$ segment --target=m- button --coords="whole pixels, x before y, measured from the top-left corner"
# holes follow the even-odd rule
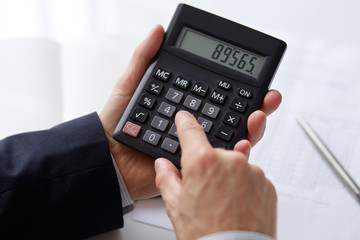
[[[191,90],[194,94],[204,97],[206,94],[208,90],[208,87],[203,84],[196,82],[192,88],[192,90]]]

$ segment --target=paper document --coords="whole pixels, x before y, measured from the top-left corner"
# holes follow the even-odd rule
[[[329,240],[347,240],[360,239],[360,205],[312,143],[295,120],[293,114],[299,112],[303,115],[352,176],[356,182],[360,183],[360,103],[358,99],[360,91],[360,47],[313,40],[295,38],[286,40],[288,44],[288,49],[273,82],[272,88],[280,90],[283,95],[283,102],[278,111],[268,118],[266,133],[261,142],[253,148],[250,158],[250,163],[258,165],[264,170],[266,175],[274,184],[277,190],[279,200],[278,207],[278,240],[324,239]],[[148,223],[143,214],[150,211],[150,206],[138,201],[138,206],[134,212],[133,219]],[[165,215],[154,213],[151,224],[168,228],[169,221]],[[162,202],[158,198],[156,205]]]

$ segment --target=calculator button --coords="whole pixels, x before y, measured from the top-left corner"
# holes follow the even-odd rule
[[[171,153],[175,153],[177,150],[179,146],[179,142],[176,141],[169,138],[165,138],[161,146],[162,149]]]
[[[198,118],[198,123],[203,127],[206,133],[207,133],[211,130],[213,123],[213,122],[208,120],[201,117]]]
[[[227,149],[227,148],[226,144],[222,141],[217,141],[214,140],[210,141],[210,144],[215,148],[220,148]]]
[[[148,113],[139,108],[135,108],[132,112],[130,116],[133,119],[139,122],[144,123],[146,120],[148,116]]]
[[[175,103],[180,103],[182,99],[184,94],[181,92],[172,88],[170,88],[167,93],[165,97],[166,99]]]
[[[177,130],[175,124],[172,124],[172,125],[168,133],[170,135],[177,138],[178,137],[177,134]]]
[[[221,126],[215,134],[215,136],[226,141],[230,141],[233,135],[233,130],[230,128],[225,126]]]
[[[159,67],[159,68],[156,69],[153,75],[156,78],[161,80],[166,81],[170,78],[171,74],[172,73],[164,69]]]
[[[143,94],[140,99],[139,102],[139,104],[147,108],[152,109],[154,105],[156,102],[156,98],[147,94]]]
[[[202,110],[202,114],[203,114],[214,119],[216,118],[220,110],[220,108],[208,103],[207,102]]]
[[[156,95],[159,95],[161,92],[163,88],[163,85],[154,81],[150,81],[147,87],[146,88],[147,91]]]
[[[169,104],[165,102],[162,102],[158,110],[159,113],[168,117],[172,117],[174,114],[176,110],[176,107]]]
[[[240,117],[239,115],[231,112],[227,112],[224,117],[223,120],[223,122],[234,127],[237,127],[239,123],[241,118]]]
[[[201,100],[193,97],[189,95],[188,95],[186,99],[185,100],[183,105],[188,108],[193,110],[196,111],[198,110],[201,104]]]
[[[217,103],[222,104],[224,103],[226,98],[226,94],[224,94],[216,90],[213,90],[210,96],[210,100]]]
[[[238,92],[238,95],[249,99],[252,98],[253,94],[252,92],[246,89],[242,88],[239,88],[237,94]]]
[[[217,84],[219,88],[221,88],[225,90],[229,90],[233,87],[232,86],[231,84],[227,82],[222,80],[218,80]]]
[[[156,116],[155,116],[152,121],[150,125],[154,128],[161,131],[165,131],[165,130],[167,127],[169,123],[169,121],[160,117]]]
[[[208,89],[208,87],[200,83],[196,82],[192,88],[192,90],[191,90],[193,93],[202,97],[205,97],[207,93]]]
[[[236,111],[240,112],[244,112],[246,110],[247,106],[247,102],[246,102],[239,98],[234,98],[230,106],[230,108]]]
[[[135,138],[137,138],[137,137],[141,130],[141,126],[135,124],[129,121],[127,121],[122,131],[124,133]]]
[[[173,84],[175,84],[173,85],[182,89],[187,90],[189,88],[191,81],[191,80],[185,78],[179,75],[179,76],[176,77]]]
[[[155,146],[158,145],[159,142],[161,138],[161,135],[150,130],[147,130],[143,137],[143,141],[144,141]]]

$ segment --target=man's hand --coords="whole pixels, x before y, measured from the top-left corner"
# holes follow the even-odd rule
[[[175,121],[182,151],[181,164],[181,174],[168,160],[159,158],[155,161],[156,177],[156,184],[163,197],[168,214],[173,223],[178,239],[195,239],[212,233],[233,230],[241,230],[257,232],[275,237],[276,233],[276,207],[277,199],[275,190],[271,182],[265,178],[264,173],[260,168],[248,164],[246,155],[239,151],[233,151],[212,148],[203,129],[192,115],[186,112],[178,112]]]
[[[124,111],[141,79],[161,45],[164,35],[164,29],[158,24],[149,34],[141,44],[137,47],[127,68],[116,84],[108,101],[100,114],[100,118],[105,131],[111,154],[113,155],[118,168],[127,187],[130,195],[133,200],[147,198],[158,195],[154,180],[155,179],[154,162],[152,159],[114,140],[112,135]]]
[[[155,173],[152,159],[116,141],[112,138],[112,134],[136,88],[141,79],[161,45],[164,35],[164,29],[158,24],[138,47],[135,52],[126,70],[117,82],[111,95],[108,101],[100,114],[100,119],[105,131],[111,152],[133,200],[148,198],[159,194],[155,185]],[[238,151],[249,152],[250,147],[256,144],[261,138],[264,132],[266,120],[266,116],[276,110],[281,101],[281,94],[275,90],[270,90],[265,97],[261,109],[255,112],[249,117],[248,126],[248,137],[249,141],[241,141],[234,147]]]

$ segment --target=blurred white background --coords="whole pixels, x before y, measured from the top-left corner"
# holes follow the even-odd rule
[[[142,34],[148,31],[154,24],[161,23],[166,27],[179,1],[153,0],[131,0],[126,1],[122,0],[0,0],[0,37],[40,36],[62,41],[95,34]],[[268,30],[277,31],[281,37],[286,38],[286,34],[293,33],[310,37],[318,37],[346,42],[360,43],[359,18],[360,2],[356,0],[344,0],[340,1],[330,0],[308,0],[298,1],[276,0],[258,0],[254,1],[232,0],[218,0],[197,1],[193,0],[184,2],[196,6],[238,22],[268,32]]]

